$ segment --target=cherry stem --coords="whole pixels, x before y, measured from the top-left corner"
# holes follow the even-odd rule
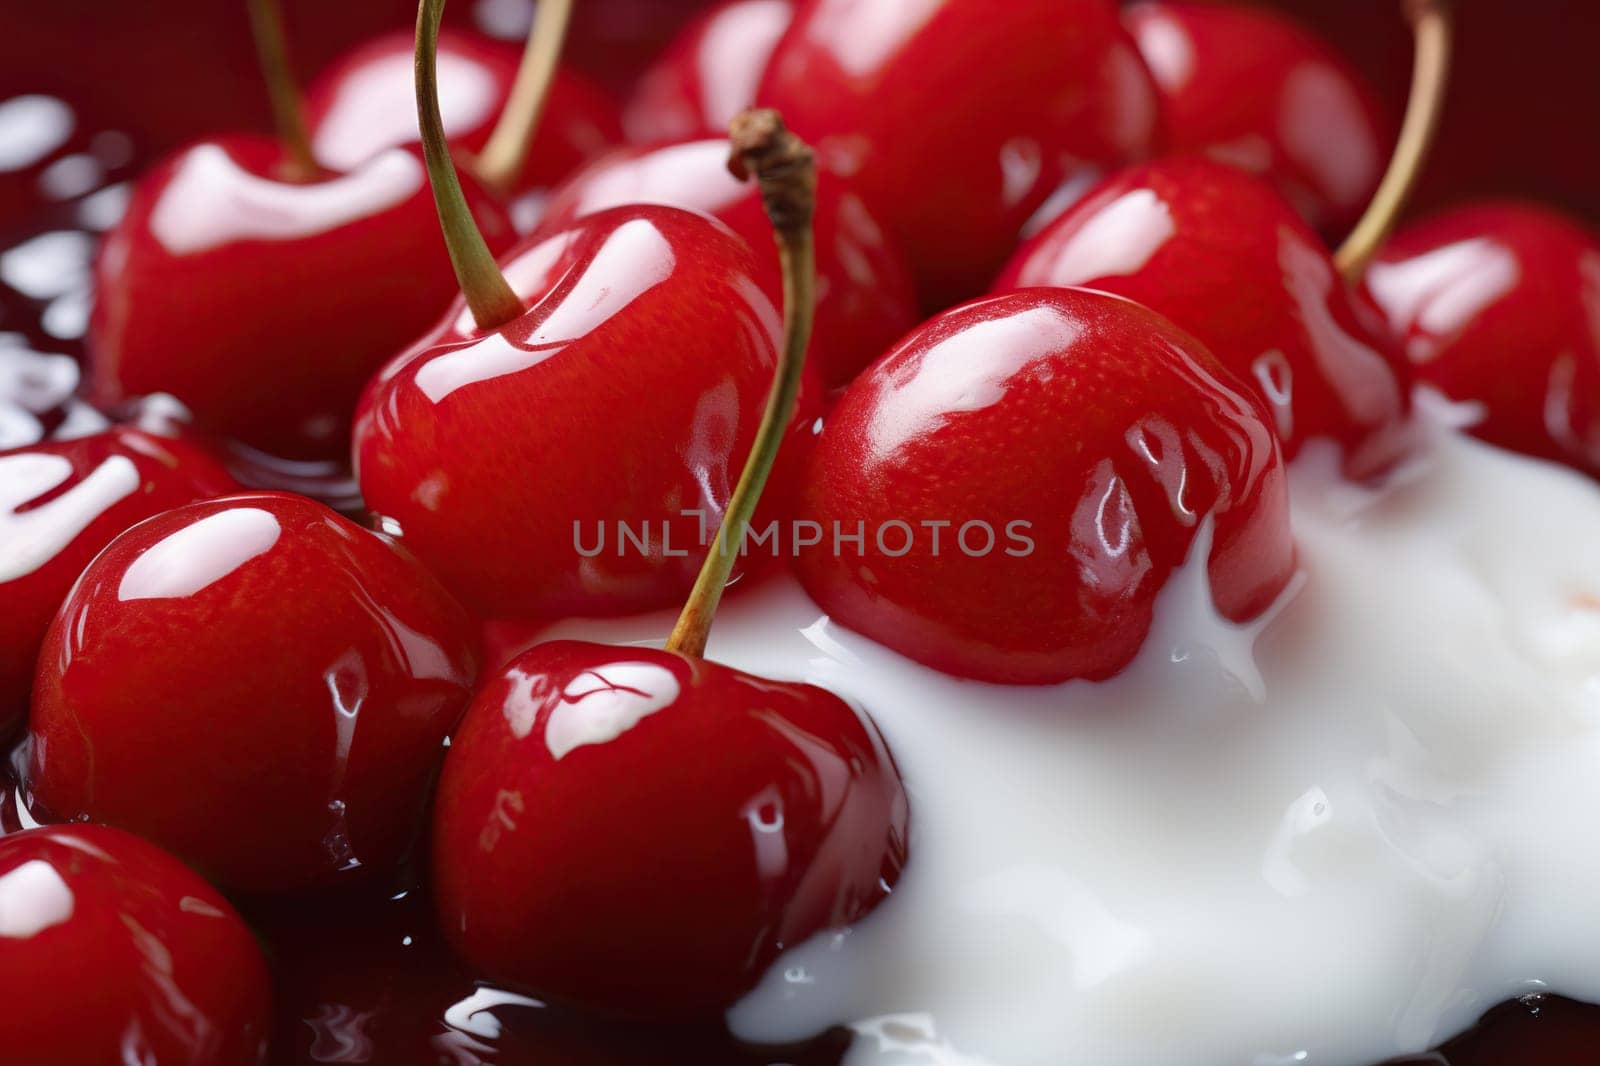
[[[314,177],[319,170],[312,151],[301,98],[289,59],[281,10],[277,0],[248,0],[248,9],[259,60],[265,80],[277,130],[288,154],[287,167],[292,176],[303,179]]]
[[[524,54],[505,107],[476,164],[476,173],[489,186],[503,195],[509,195],[520,178],[529,156],[558,66],[572,12],[572,0],[540,0]]]
[[[1405,117],[1393,156],[1378,189],[1362,218],[1335,254],[1335,264],[1348,283],[1358,283],[1375,254],[1393,230],[1411,194],[1431,148],[1443,109],[1449,77],[1453,30],[1450,0],[1404,0],[1403,6],[1414,33],[1415,53],[1411,89]]]
[[[784,338],[772,389],[750,453],[714,541],[683,610],[667,642],[667,650],[694,657],[703,656],[715,612],[796,408],[814,315],[815,273],[812,224],[816,187],[816,170],[813,150],[786,128],[777,111],[756,109],[743,112],[730,125],[730,171],[742,181],[755,176],[775,233],[781,266],[784,301]]]
[[[415,65],[417,107],[425,161],[445,241],[461,290],[480,330],[493,330],[521,316],[525,309],[500,270],[473,217],[451,157],[440,108],[437,69],[438,38],[445,0],[421,0],[418,13]]]

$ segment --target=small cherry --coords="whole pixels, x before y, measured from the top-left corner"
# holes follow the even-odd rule
[[[114,828],[80,825],[39,828],[0,839],[0,1000],[0,1049],[6,1062],[34,1066],[100,1066],[112,1063],[158,1063],[164,1066],[254,1066],[266,1062],[271,990],[266,962],[251,933],[226,900],[197,875],[155,846]]]
[[[43,813],[58,820],[92,819],[132,830],[170,850],[231,891],[262,893],[309,889],[393,869],[409,848],[444,738],[468,702],[477,667],[473,626],[463,610],[413,559],[389,541],[300,496],[260,493],[225,497],[170,510],[121,534],[87,566],[46,635],[34,685],[27,783]]]
[[[750,112],[734,121],[735,166],[759,176],[785,262],[785,345],[760,433],[693,592],[664,650],[560,641],[535,645],[481,689],[453,742],[441,780],[434,821],[434,889],[442,931],[458,952],[483,973],[553,1001],[611,1015],[665,1019],[711,1017],[749,990],[783,949],[864,917],[891,889],[906,858],[907,801],[893,761],[872,723],[825,689],[755,677],[701,658],[714,613],[797,398],[808,334],[812,288],[809,208],[815,177],[809,149],[787,133],[773,112]]]
[[[1109,0],[804,0],[772,58],[756,102],[780,111],[797,133],[814,144],[825,167],[848,177],[907,252],[925,309],[936,310],[982,292],[1011,252],[1026,221],[1068,177],[1146,157],[1156,145],[1160,116],[1156,88]]]
[[[188,440],[124,424],[76,439],[44,442],[0,453],[0,740],[18,725],[28,706],[38,652],[48,626],[84,567],[115,537],[136,524],[167,509],[236,491],[238,485],[214,458]]]
[[[1454,399],[1480,407],[1473,434],[1520,453],[1551,459],[1600,477],[1600,237],[1577,221],[1539,207],[1507,202],[1488,202],[1461,207],[1401,231],[1382,250],[1365,275],[1371,291],[1402,341],[1418,378]]]
[[[1040,684],[1111,677],[1131,662],[1150,628],[1155,599],[1210,524],[1208,567],[1212,599],[1222,616],[1237,622],[1259,615],[1284,588],[1295,568],[1284,467],[1265,406],[1199,344],[1159,315],[1127,300],[1088,290],[1039,288],[983,299],[935,316],[855,380],[830,414],[812,458],[801,513],[824,530],[823,546],[800,554],[797,569],[807,590],[833,619],[929,667],[991,683]],[[832,539],[840,533],[865,535],[858,546]]]
[[[542,2],[524,62],[511,45],[464,30],[444,30],[440,37],[439,72],[442,115],[451,145],[470,165],[479,182],[504,196],[552,186],[586,161],[622,139],[615,106],[604,91],[555,61],[572,0]],[[414,38],[404,31],[382,35],[346,55],[314,80],[306,95],[306,112],[314,156],[324,167],[348,171],[389,148],[421,145],[414,94]]]
[[[721,135],[738,113],[754,104],[758,87],[774,50],[795,16],[796,0],[726,0],[699,16],[684,29],[642,75],[622,116],[623,128],[633,143],[652,143]]]
[[[1128,7],[1122,15],[1164,97],[1169,151],[1211,156],[1267,178],[1319,233],[1341,236],[1357,221],[1378,187],[1393,132],[1377,93],[1344,57],[1302,25],[1268,9],[1189,0],[1151,0]]]
[[[1418,169],[1442,99],[1449,24],[1444,2],[1417,5],[1418,83],[1399,150],[1367,214],[1338,255],[1331,257],[1318,236],[1267,183],[1236,168],[1200,157],[1175,157],[1128,169],[1101,182],[1018,251],[995,285],[995,292],[1042,285],[1084,286],[1143,302],[1195,336],[1268,403],[1289,458],[1310,438],[1330,438],[1344,447],[1347,472],[1362,476],[1388,467],[1405,446],[1405,420],[1409,407],[1409,369],[1374,307],[1345,283],[1360,274],[1360,262],[1392,224]]]
[[[614,614],[662,607],[678,600],[695,580],[694,550],[723,517],[742,455],[753,441],[782,326],[754,254],[744,241],[710,218],[674,208],[637,204],[592,214],[557,232],[546,232],[498,266],[472,225],[443,142],[432,56],[439,4],[428,3],[419,10],[418,104],[440,217],[457,264],[463,296],[444,322],[381,372],[363,399],[356,427],[356,466],[362,494],[375,515],[472,607],[486,617]],[[623,526],[639,541],[622,544]]]
[[[347,454],[349,420],[363,384],[388,356],[427,329],[450,302],[452,271],[437,234],[423,163],[412,150],[396,149],[374,155],[349,172],[322,172],[312,160],[275,32],[262,36],[262,49],[284,127],[282,140],[232,135],[196,143],[157,165],[137,186],[125,216],[106,238],[95,266],[96,298],[87,341],[89,396],[106,407],[152,392],[169,392],[192,410],[200,427],[287,459],[322,459]],[[471,205],[494,248],[505,247],[513,237],[509,221],[487,195],[471,186]],[[267,0],[256,0],[263,25],[276,24]]]
[[[809,365],[816,367],[827,387],[842,385],[917,323],[916,303],[905,258],[845,180],[825,171],[819,175],[815,231],[818,285],[815,329]],[[540,232],[556,232],[595,212],[628,204],[655,203],[701,211],[718,218],[746,240],[767,268],[765,282],[774,299],[782,298],[777,258],[770,251],[770,227],[757,189],[730,176],[725,137],[642,148],[620,148],[589,165],[551,194]]]

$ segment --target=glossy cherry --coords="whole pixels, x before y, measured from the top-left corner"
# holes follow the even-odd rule
[[[189,441],[120,425],[75,440],[44,442],[0,454],[0,738],[10,733],[27,710],[39,648],[50,623],[83,568],[111,540],[129,527],[170,508],[236,491],[237,484],[216,460]]]
[[[905,259],[845,180],[826,173],[819,175],[815,224],[818,296],[810,361],[828,387],[844,384],[916,323],[916,304]],[[764,281],[775,302],[781,302],[778,264],[768,221],[757,189],[734,179],[727,169],[726,137],[648,148],[620,149],[591,164],[552,194],[543,225],[548,230],[561,229],[598,210],[629,204],[656,203],[705,212],[719,219],[746,240],[765,269]]]
[[[193,410],[199,425],[277,455],[300,459],[325,458],[347,449],[349,420],[362,387],[384,360],[426,330],[448,306],[455,285],[438,230],[423,164],[412,150],[395,149],[375,155],[355,170],[301,181],[284,177],[285,154],[277,141],[254,137],[232,137],[195,144],[154,168],[141,182],[123,219],[108,237],[95,265],[96,299],[88,342],[90,396],[107,405],[152,392],[169,392]],[[512,238],[509,221],[485,194],[469,190],[480,225],[494,247],[505,248]]]
[[[413,83],[414,36],[403,31],[381,35],[346,55],[318,77],[307,90],[306,107],[313,151],[319,163],[333,170],[350,170],[389,148],[420,143]],[[520,50],[515,46],[467,31],[455,30],[440,34],[440,91],[447,134],[465,159],[482,150],[506,104],[519,67]],[[591,157],[622,140],[616,107],[607,94],[580,74],[559,68],[550,86],[539,127],[518,184],[518,191],[551,186]]]
[[[626,134],[635,143],[664,142],[723,135],[736,114],[755,103],[757,90],[776,45],[795,17],[796,0],[726,0],[692,21],[642,75],[621,117]]]
[[[816,146],[824,167],[847,176],[907,251],[925,308],[937,309],[982,291],[1011,251],[1026,220],[1068,176],[1146,156],[1156,145],[1160,115],[1156,90],[1110,0],[806,0],[774,53],[757,102],[782,112],[790,126]]]
[[[895,879],[905,854],[906,803],[891,761],[875,729],[839,698],[808,685],[781,684],[687,656],[654,650],[557,641],[527,651],[484,687],[452,742],[434,815],[434,882],[442,927],[455,948],[484,972],[560,1001],[612,1013],[654,1017],[704,1014],[728,1006],[754,983],[783,947],[864,916]]]
[[[1186,0],[1156,0],[1127,7],[1123,17],[1162,93],[1170,151],[1209,155],[1267,178],[1320,233],[1340,235],[1357,221],[1378,187],[1394,136],[1393,126],[1374,90],[1346,59],[1310,31],[1280,14],[1258,7]]]
[[[1150,627],[1155,597],[1188,556],[1203,527],[1212,531],[1207,564],[1213,601],[1223,617],[1240,622],[1264,610],[1285,586],[1295,566],[1283,465],[1265,407],[1197,342],[1158,315],[1129,301],[1087,290],[1035,289],[977,301],[932,318],[854,382],[827,419],[804,488],[804,515],[823,529],[823,545],[800,554],[797,567],[807,590],[834,619],[924,664],[956,675],[994,682],[1043,683],[1112,677],[1132,660]],[[860,546],[832,538],[865,533]]]
[[[303,889],[393,868],[409,847],[443,740],[466,705],[476,673],[475,640],[467,615],[413,559],[390,542],[301,497],[266,493],[233,496],[167,511],[116,538],[85,570],[46,636],[34,689],[28,783],[43,810],[58,819],[93,819],[129,829],[166,847],[229,889],[257,893]]]
[[[1236,168],[1195,156],[1143,164],[1108,178],[1018,251],[996,284],[996,292],[1043,285],[1091,287],[1133,299],[1157,311],[1204,343],[1218,360],[1266,402],[1290,458],[1308,438],[1327,437],[1346,447],[1347,468],[1363,474],[1392,460],[1400,443],[1409,402],[1407,368],[1374,307],[1348,290],[1321,240],[1270,186]]]
[[[99,1066],[110,1063],[168,1063],[186,1066],[252,1066],[266,1062],[270,992],[266,962],[249,929],[220,894],[171,856],[129,834],[114,829],[85,825],[41,828],[0,839],[0,994],[8,1008],[0,1014],[0,1045],[6,1061],[29,1066]]]
[[[1554,460],[1600,476],[1600,237],[1567,217],[1534,206],[1509,202],[1487,202],[1456,209],[1402,231],[1384,248],[1367,273],[1367,283],[1402,341],[1419,380],[1479,409],[1472,433],[1517,452]]]

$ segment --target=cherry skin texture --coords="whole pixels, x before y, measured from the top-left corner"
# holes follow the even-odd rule
[[[900,242],[911,262],[924,308],[936,310],[982,292],[1012,250],[1027,219],[1069,176],[1147,156],[1156,145],[1160,117],[1156,89],[1109,0],[932,0],[807,0],[775,51],[757,101],[782,112],[789,127],[815,147],[824,166],[846,175]]]
[[[26,712],[39,648],[50,623],[83,568],[112,538],[145,519],[173,507],[237,491],[238,485],[216,460],[188,441],[160,436],[134,427],[119,426],[75,440],[46,442],[0,454],[0,737],[11,733]]]
[[[306,111],[314,156],[325,166],[340,171],[353,169],[390,147],[420,145],[414,82],[415,42],[412,32],[402,31],[379,36],[341,58],[312,84],[306,95]],[[444,30],[440,37],[438,63],[441,105],[447,136],[457,149],[468,157],[482,150],[504,108],[516,76],[522,51],[519,47],[461,30]],[[589,158],[622,140],[616,108],[605,92],[580,75],[563,68],[555,75],[519,186],[523,190],[551,186]]]
[[[1368,271],[1367,281],[1414,366],[1418,378],[1454,399],[1481,405],[1482,415],[1471,430],[1481,438],[1517,452],[1561,462],[1600,476],[1600,237],[1560,214],[1533,206],[1507,202],[1489,202],[1459,208],[1396,234]]]
[[[265,960],[250,931],[228,903],[199,876],[156,847],[118,829],[83,825],[39,828],[0,839],[0,994],[8,1007],[0,1016],[0,1044],[8,1062],[38,1066],[98,1066],[119,1061],[179,1066],[243,1066],[265,1062],[270,1021],[270,979]]]
[[[269,138],[234,137],[196,144],[161,163],[141,182],[121,223],[108,236],[95,265],[96,300],[88,339],[90,398],[106,406],[158,391],[172,394],[192,410],[200,427],[288,459],[318,459],[347,454],[349,421],[363,385],[393,352],[424,332],[448,306],[456,288],[422,161],[413,151],[397,149],[375,156],[355,170],[298,183],[284,179],[282,148]],[[468,195],[491,248],[505,249],[513,237],[508,219],[468,178]]]
[[[1390,464],[1401,447],[1409,401],[1409,372],[1374,306],[1349,292],[1321,241],[1269,185],[1235,168],[1197,157],[1184,156],[1134,167],[1108,178],[1018,251],[995,285],[996,292],[1041,285],[1080,286],[1110,292],[1147,305],[1193,335],[1269,406],[1287,456],[1292,458],[1306,439],[1326,436],[1345,446],[1347,470],[1361,475]]]
[[[710,9],[685,28],[641,77],[622,117],[625,133],[636,144],[724,135],[736,114],[754,104],[758,87],[776,45],[794,18],[796,0],[732,0]]]
[[[356,466],[362,494],[384,528],[391,530],[481,616],[503,618],[630,613],[679,603],[693,581],[753,441],[775,367],[780,317],[764,289],[755,256],[742,240],[707,217],[664,206],[638,205],[593,214],[503,260],[501,268],[529,311],[498,330],[481,331],[461,302],[436,330],[385,369],[366,393],[356,427]],[[621,541],[617,523],[624,523],[637,542]]]
[[[833,694],[811,686],[776,682],[666,651],[563,641],[534,646],[481,690],[454,740],[442,775],[434,823],[434,886],[441,927],[454,947],[483,973],[559,1002],[626,1017],[680,1018],[718,1012],[751,988],[782,948],[862,918],[892,887],[905,860],[908,805],[895,766],[874,726]]]
[[[1129,301],[1087,290],[1033,289],[974,302],[933,318],[855,380],[831,413],[812,458],[801,512],[824,529],[823,545],[800,553],[798,571],[809,593],[837,621],[937,670],[984,681],[1035,684],[1111,677],[1130,663],[1149,631],[1155,599],[1207,523],[1213,528],[1208,570],[1214,605],[1228,620],[1246,621],[1270,605],[1292,575],[1294,564],[1283,463],[1263,406],[1197,342],[1156,314]],[[848,536],[865,527],[864,544],[830,543],[836,529]]]
[[[1128,7],[1123,17],[1162,93],[1170,152],[1206,154],[1265,177],[1321,234],[1341,235],[1356,223],[1375,193],[1387,163],[1395,133],[1376,92],[1346,59],[1304,27],[1278,14],[1259,8],[1224,4],[1157,0]]]
[[[808,366],[815,367],[828,387],[844,384],[919,321],[906,260],[844,179],[823,172],[818,182],[814,234],[818,296]],[[781,276],[771,226],[755,184],[736,180],[727,170],[728,145],[725,137],[655,147],[619,149],[592,163],[553,193],[542,225],[545,231],[561,230],[586,214],[631,203],[656,203],[701,211],[718,218],[746,240],[764,269],[763,281],[775,304],[782,305]]]
[[[302,497],[265,493],[232,496],[167,511],[118,537],[87,567],[46,636],[34,689],[28,781],[42,809],[59,820],[88,819],[118,825],[166,847],[230,890],[253,893],[306,889],[394,868],[410,845],[443,740],[468,702],[476,670],[475,638],[467,615],[417,563],[387,540]]]

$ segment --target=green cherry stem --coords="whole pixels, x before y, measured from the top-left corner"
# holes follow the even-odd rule
[[[816,168],[812,149],[787,129],[777,111],[751,109],[734,118],[730,128],[730,170],[741,179],[756,178],[766,210],[773,225],[779,253],[784,297],[784,338],[773,385],[752,449],[690,596],[666,644],[667,650],[694,657],[704,654],[713,618],[762,492],[771,473],[798,398],[815,306],[815,272],[812,224],[816,187]]]
[[[1451,0],[1404,0],[1403,5],[1414,34],[1414,63],[1410,95],[1403,124],[1393,156],[1378,189],[1362,218],[1335,254],[1335,265],[1348,283],[1358,284],[1371,260],[1393,230],[1413,190],[1434,141],[1448,86],[1453,34]]]
[[[461,290],[480,330],[495,329],[521,316],[525,309],[500,270],[473,217],[463,191],[449,150],[440,108],[437,69],[438,38],[445,0],[420,0],[417,28],[415,66],[417,108],[425,161],[446,244]]]
[[[510,194],[521,177],[542,117],[559,62],[572,12],[573,0],[540,0],[524,54],[505,107],[476,163],[475,171],[484,182],[502,195]]]
[[[277,0],[248,0],[248,9],[259,60],[265,80],[277,130],[288,156],[287,163],[291,176],[302,180],[314,177],[319,170],[312,152],[301,98],[289,60],[281,10]]]

